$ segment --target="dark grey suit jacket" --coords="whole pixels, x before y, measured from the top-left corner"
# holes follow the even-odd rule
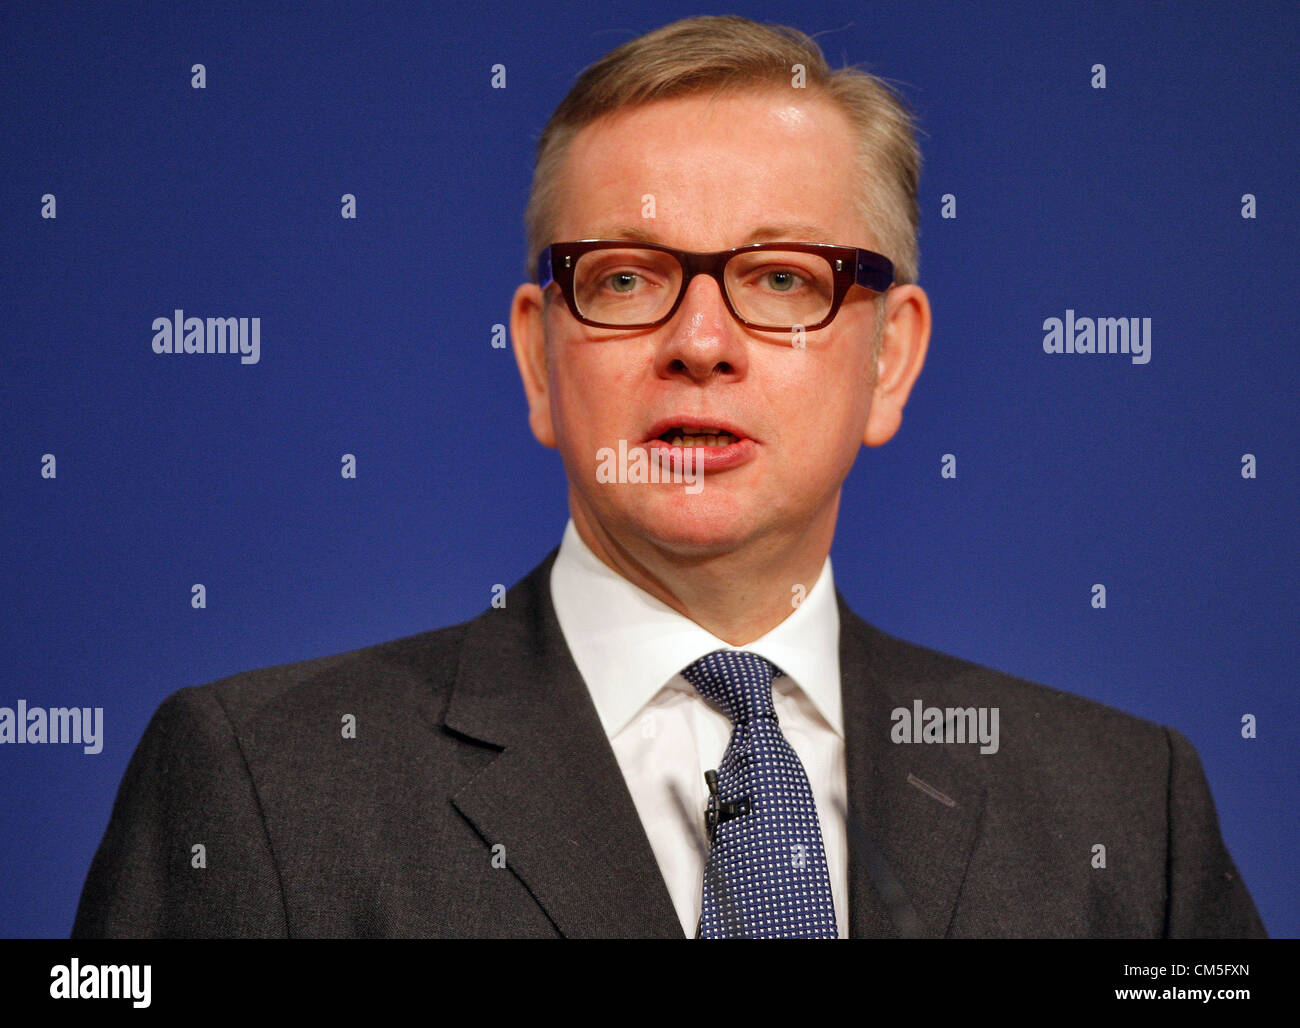
[[[129,765],[81,897],[73,937],[324,936],[682,937],[682,930],[621,772],[556,620],[548,587],[555,552],[507,594],[506,604],[469,622],[339,655],[245,673],[171,695],[158,709]],[[1192,746],[1180,733],[1088,701],[892,638],[855,616],[839,595],[841,661],[850,821],[850,922],[854,937],[1260,936],[1262,923],[1222,841],[1209,789]],[[917,700],[938,707],[998,706],[1001,749],[985,756],[973,745],[891,743],[891,711]],[[344,716],[355,716],[355,738],[344,738]],[[1105,868],[1093,867],[1096,844],[1105,846]]]

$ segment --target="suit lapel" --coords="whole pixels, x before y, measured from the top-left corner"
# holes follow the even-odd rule
[[[444,722],[448,730],[501,750],[494,760],[455,791],[451,801],[490,845],[503,844],[507,863],[564,937],[683,937],[680,923],[617,761],[559,627],[550,599],[549,578],[554,552],[506,595],[506,606],[470,621]],[[891,743],[892,710],[937,696],[933,673],[922,656],[928,652],[885,635],[856,616],[839,595],[840,653],[848,780],[850,933],[853,937],[946,936],[978,833],[987,790],[974,747]]]
[[[490,845],[504,845],[506,864],[523,883],[562,935],[572,937],[682,937],[681,925],[610,744],[559,627],[550,598],[549,577],[556,550],[506,595],[506,607],[489,611],[469,624],[444,725],[455,732],[502,749],[496,759],[457,790],[451,800]]]
[[[987,792],[976,748],[956,745],[895,744],[890,740],[891,710],[936,698],[934,670],[925,666],[924,651],[883,634],[855,615],[837,593],[841,620],[840,647],[848,790],[851,934],[855,937],[946,936],[975,843]],[[916,913],[909,925],[908,909]]]

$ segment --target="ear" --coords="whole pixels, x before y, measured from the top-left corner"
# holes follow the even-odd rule
[[[546,343],[543,322],[543,293],[536,284],[526,283],[519,286],[514,295],[511,310],[510,326],[513,348],[529,407],[529,424],[534,435],[541,444],[550,448],[556,448],[556,439],[551,415],[547,373]]]
[[[931,313],[928,298],[919,286],[908,284],[889,289],[883,297],[886,308],[883,335],[871,405],[863,441],[867,446],[879,446],[889,441],[900,428],[903,409],[924,362],[931,330]]]

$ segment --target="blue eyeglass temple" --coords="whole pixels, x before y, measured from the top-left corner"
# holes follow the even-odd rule
[[[855,283],[877,292],[884,292],[891,286],[894,277],[892,264],[888,259],[880,257],[869,251],[859,249],[855,250],[856,270]],[[551,249],[548,245],[539,255],[537,269],[537,276],[540,289],[545,290],[554,280]],[[873,259],[884,262],[884,268],[869,262]]]

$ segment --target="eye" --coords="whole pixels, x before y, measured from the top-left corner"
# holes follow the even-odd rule
[[[802,277],[787,269],[774,269],[763,273],[761,277],[767,286],[776,292],[790,292],[796,289],[803,281]]]
[[[615,292],[625,293],[629,292],[634,288],[639,276],[631,272],[622,271],[611,274],[606,277],[605,282]]]

